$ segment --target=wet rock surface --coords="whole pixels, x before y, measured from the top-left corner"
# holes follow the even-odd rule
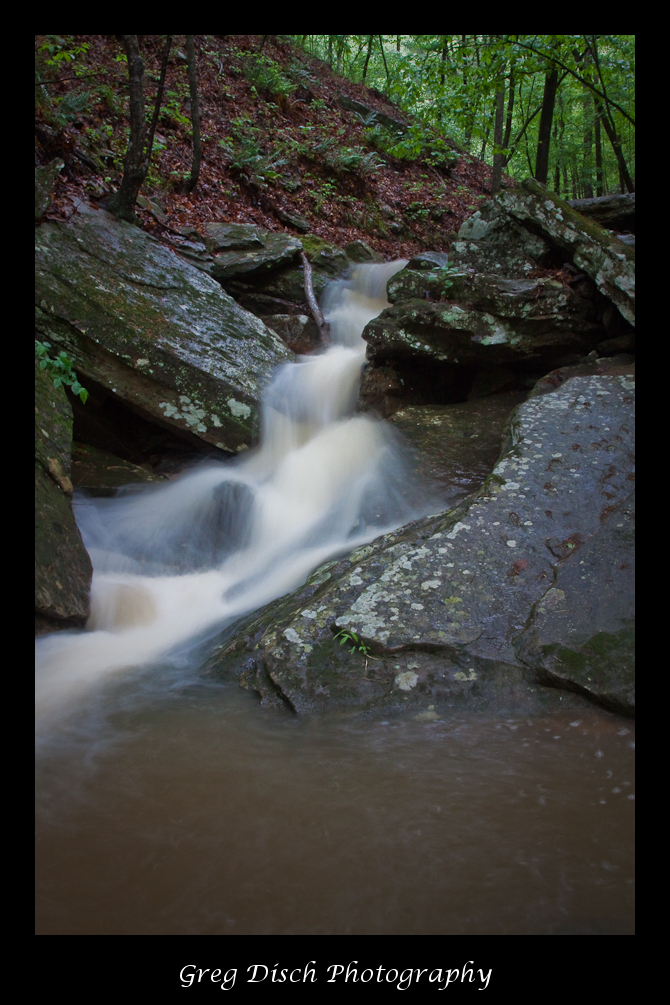
[[[58,349],[67,351],[79,375],[89,377],[157,423],[232,452],[250,444],[258,418],[260,386],[267,381],[275,365],[292,357],[280,338],[226,295],[217,282],[188,264],[139,229],[83,204],[69,223],[46,222],[36,230],[37,273],[36,294],[36,330]]]
[[[72,483],[75,489],[80,489],[92,496],[113,496],[120,486],[137,485],[165,481],[165,477],[155,473],[147,466],[137,465],[88,444],[72,442]]]
[[[89,613],[89,592],[92,573],[91,563],[75,521],[71,504],[73,488],[70,456],[72,429],[72,412],[63,388],[54,389],[53,380],[36,363],[35,374],[36,429],[35,442],[36,531],[35,588],[36,630],[42,632],[83,625]]]
[[[48,164],[35,169],[35,219],[37,220],[45,213],[51,202],[51,196],[59,174],[65,165],[61,158],[56,158]]]
[[[629,593],[617,579],[612,588],[619,600],[616,611],[594,620],[595,632],[584,636],[584,612],[602,603],[598,569],[627,564],[631,531],[633,478],[632,427],[633,379],[604,374],[571,378],[552,393],[533,398],[513,412],[500,459],[482,489],[453,510],[413,524],[318,570],[301,590],[253,615],[213,657],[212,668],[221,673],[241,675],[241,683],[256,690],[267,704],[285,702],[298,712],[318,712],[340,705],[362,708],[415,705],[437,715],[446,708],[528,709],[549,701],[572,701],[563,689],[577,691],[608,707],[630,712],[633,706],[627,671],[618,660],[598,659],[598,654],[629,652]],[[350,642],[340,647],[336,633],[350,632]]]
[[[502,435],[512,411],[525,397],[524,393],[513,392],[495,395],[472,401],[443,406],[417,406],[405,408],[393,415],[390,421],[399,431],[408,445],[414,472],[419,482],[433,493],[440,509],[454,506],[482,485],[491,472],[499,455]]]

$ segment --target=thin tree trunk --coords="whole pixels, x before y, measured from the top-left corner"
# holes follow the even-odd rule
[[[600,118],[596,108],[595,115],[594,129],[595,137],[595,159],[596,181],[596,194],[599,198],[604,194],[603,179],[602,150],[601,139]]]
[[[362,78],[362,82],[365,83],[369,60],[371,55],[374,36],[370,34],[369,38],[368,49],[364,65]]]
[[[191,172],[190,177],[185,187],[186,192],[191,192],[197,184],[199,176],[202,153],[201,149],[200,114],[198,96],[197,72],[194,39],[194,35],[186,35],[186,44],[191,107],[191,114],[193,141],[193,152]]]
[[[494,130],[494,147],[492,181],[491,193],[494,195],[501,189],[502,175],[505,160],[505,156],[501,151],[503,143],[503,127],[505,108],[505,93],[504,78],[502,78],[499,89],[496,95],[496,106]]]
[[[401,36],[397,34],[396,39],[396,51],[399,53],[401,50]]]
[[[620,140],[615,131],[614,125],[607,115],[605,107],[602,101],[596,97],[595,99],[600,119],[607,135],[616,157],[621,180],[626,190],[631,193],[635,191],[634,184],[630,176],[623,153]]]
[[[119,218],[135,224],[135,206],[140,188],[146,176],[148,164],[145,155],[145,139],[146,131],[143,84],[144,69],[139,47],[137,35],[123,35],[123,44],[126,52],[129,77],[129,95],[130,133],[124,165],[124,173],[119,190],[100,203],[103,207]]]
[[[536,180],[543,184],[547,184],[549,165],[549,156],[552,120],[558,82],[558,69],[554,66],[550,73],[546,74],[540,119],[536,163],[534,176]]]
[[[387,86],[390,86],[390,77],[384,50],[382,35],[378,36],[383,61],[385,69],[387,81]]]
[[[172,41],[172,35],[166,36],[166,42],[163,54],[159,83],[155,103],[154,112],[146,145],[146,155],[147,171],[151,160],[155,131],[160,112],[164,90],[167,68]]]

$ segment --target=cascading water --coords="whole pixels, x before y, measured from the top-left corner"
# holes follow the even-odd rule
[[[260,709],[255,698],[235,683],[199,677],[203,645],[243,614],[296,587],[318,564],[420,514],[406,497],[402,453],[387,424],[353,412],[364,349],[360,331],[383,308],[386,281],[403,263],[360,267],[350,281],[330,285],[324,306],[334,336],[332,349],[281,368],[264,396],[261,445],[232,463],[205,463],[166,485],[108,499],[79,499],[76,514],[95,569],[88,631],[46,637],[38,643],[38,747],[37,934],[292,935],[632,934],[632,729],[615,716],[595,709],[504,720],[473,715],[431,720],[394,713],[308,719]]]
[[[323,309],[331,327],[333,345],[326,351],[280,367],[264,396],[260,447],[230,463],[207,462],[167,485],[121,494],[113,499],[80,499],[76,507],[77,520],[94,567],[90,617],[84,633],[51,636],[38,642],[37,707],[39,719],[68,707],[112,672],[155,661],[191,640],[201,641],[245,614],[296,588],[316,566],[338,553],[345,552],[418,515],[415,488],[409,500],[401,450],[390,427],[367,416],[353,414],[365,351],[362,329],[388,305],[385,292],[387,280],[406,262],[356,266],[350,279],[329,285]]]

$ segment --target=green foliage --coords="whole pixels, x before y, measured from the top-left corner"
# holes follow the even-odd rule
[[[620,189],[619,164],[603,124],[601,130],[602,177],[598,182],[595,166],[596,127],[602,114],[607,114],[620,142],[628,169],[634,177],[634,99],[635,41],[632,35],[376,35],[369,50],[370,35],[303,35],[290,37],[312,55],[328,61],[333,69],[360,83],[367,58],[366,84],[382,91],[415,120],[409,129],[399,134],[379,123],[375,113],[360,116],[370,145],[381,152],[402,159],[420,159],[446,173],[454,166],[457,156],[454,146],[491,164],[495,153],[505,151],[507,173],[519,178],[534,174],[545,75],[555,66],[560,77],[550,146],[549,185],[566,198],[580,197],[601,187],[603,195]],[[510,130],[502,145],[493,144],[496,93],[503,87],[505,95],[505,131],[509,117]],[[515,97],[510,109],[510,89]]]
[[[286,78],[279,67],[275,62],[261,54],[250,54],[245,61],[244,72],[246,77],[258,90],[263,91],[279,99],[286,99],[296,89],[296,85]]]
[[[248,183],[264,189],[268,182],[274,182],[281,178],[280,168],[288,163],[282,147],[278,147],[273,151],[265,153],[262,148],[263,130],[252,126],[247,118],[243,117],[235,120],[231,123],[232,139],[227,141],[220,139],[219,144],[230,159],[230,168],[239,175]]]
[[[340,638],[340,646],[346,643],[354,643],[349,653],[361,652],[367,657],[369,653],[370,647],[361,640],[355,632],[343,629],[334,636],[335,639]]]
[[[441,295],[446,297],[450,288],[454,285],[453,277],[460,274],[460,268],[453,266],[445,266],[438,270],[438,275],[441,280]]]
[[[78,395],[84,404],[88,397],[88,392],[79,382],[76,374],[72,368],[72,362],[65,352],[61,351],[55,359],[48,356],[47,352],[51,347],[51,343],[35,341],[35,356],[40,359],[40,369],[47,371],[54,378],[53,383],[55,388],[65,385],[70,387],[73,394]]]

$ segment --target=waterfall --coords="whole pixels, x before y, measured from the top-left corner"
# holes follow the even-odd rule
[[[356,266],[348,279],[331,283],[324,294],[323,310],[331,326],[332,347],[280,367],[263,395],[260,446],[229,462],[206,461],[166,484],[119,492],[115,498],[78,498],[74,512],[94,568],[90,616],[84,631],[47,636],[37,642],[37,717],[45,718],[68,709],[110,675],[165,658],[174,650],[216,635],[242,616],[297,588],[318,565],[426,512],[416,500],[416,485],[411,485],[394,431],[381,420],[354,412],[365,351],[362,329],[387,306],[386,283],[406,262]]]

